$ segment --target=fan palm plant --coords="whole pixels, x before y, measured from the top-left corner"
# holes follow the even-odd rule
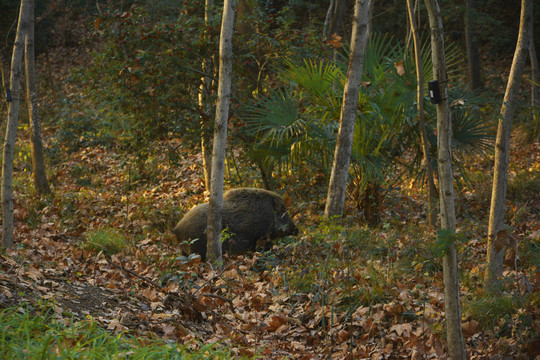
[[[343,76],[341,69],[332,63],[306,60],[298,66],[287,61],[287,68],[279,70],[281,79],[288,87],[271,91],[265,96],[260,97],[250,104],[241,108],[239,118],[245,123],[244,130],[254,140],[256,145],[248,150],[249,155],[258,165],[262,172],[270,173],[276,167],[294,168],[307,161],[325,174],[331,163],[331,150],[334,144],[341,103]]]
[[[330,156],[327,152],[335,141],[335,134],[338,124],[334,121],[325,121],[314,115],[315,110],[311,107],[305,105],[306,101],[295,88],[284,88],[275,90],[242,108],[239,113],[240,119],[245,123],[244,130],[250,141],[248,141],[256,146],[249,146],[247,150],[248,155],[257,165],[261,171],[266,187],[270,187],[271,180],[269,177],[276,168],[283,170],[290,170],[300,166],[307,161],[318,169],[324,172],[331,160]]]
[[[416,110],[415,99],[416,77],[412,53],[403,46],[387,36],[374,34],[369,41],[364,61],[363,85],[360,94],[358,113],[354,136],[351,164],[352,184],[350,188],[356,202],[366,214],[371,213],[373,218],[368,221],[377,224],[379,216],[375,208],[380,208],[386,183],[404,151],[414,149],[421,155],[419,134],[416,122]],[[299,64],[288,61],[284,69],[278,70],[284,86],[258,99],[252,104],[243,107],[239,117],[246,123],[245,130],[256,140],[252,152],[268,164],[291,167],[307,163],[326,175],[330,167],[341,108],[343,88],[345,79],[347,55],[344,51],[343,57],[334,62],[306,60]],[[475,95],[454,89],[450,94],[454,102],[454,144],[457,154],[486,151],[490,140],[489,129],[485,121],[477,115]],[[461,59],[457,47],[450,45],[446,52],[450,76],[458,72]],[[432,79],[429,43],[425,41],[422,56],[427,80]],[[433,151],[436,151],[436,140],[433,122],[427,122]],[[413,162],[410,167],[418,174],[422,169]],[[427,107],[428,116],[435,109]],[[457,162],[461,156],[455,156]]]

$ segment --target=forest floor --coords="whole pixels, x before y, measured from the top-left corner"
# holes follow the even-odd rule
[[[197,261],[182,258],[170,230],[188,208],[206,200],[200,154],[183,152],[172,162],[165,156],[170,148],[183,149],[179,142],[160,144],[163,156],[148,160],[148,172],[141,176],[124,157],[108,147],[93,146],[57,156],[48,169],[53,195],[43,198],[33,192],[28,158],[17,161],[14,187],[16,230],[16,248],[0,252],[0,309],[25,305],[24,311],[39,313],[45,306],[53,309],[55,318],[66,323],[87,321],[89,315],[111,333],[128,332],[135,336],[164,339],[195,349],[202,344],[214,343],[230,348],[235,355],[268,359],[446,359],[444,319],[444,294],[441,259],[431,247],[437,235],[425,229],[423,195],[404,186],[387,198],[381,228],[369,228],[361,224],[352,205],[341,225],[322,221],[323,197],[308,202],[300,190],[290,194],[290,212],[300,229],[300,235],[279,240],[269,252],[226,257],[223,270],[215,271]],[[477,185],[460,188],[457,201],[458,231],[463,235],[458,247],[464,315],[462,327],[470,359],[539,359],[540,353],[540,199],[538,195],[540,144],[522,139],[517,131],[513,136],[508,211],[510,245],[515,245],[506,261],[504,290],[496,294],[483,289],[482,278],[485,267],[489,184],[492,156],[470,166]],[[125,243],[120,252],[109,256],[107,247],[97,251],[89,235],[106,236],[110,231]],[[53,59],[78,59],[70,53],[79,49],[58,49],[66,54],[53,54]],[[45,139],[54,139],[54,124],[44,122]],[[21,131],[21,149],[28,149],[28,132]],[[52,65],[52,73],[65,74],[59,66]],[[227,186],[239,184],[232,173]]]
[[[381,228],[375,229],[352,225],[357,219],[348,218],[344,227],[321,222],[321,204],[306,209],[296,202],[290,209],[302,232],[297,237],[278,242],[270,252],[226,258],[223,271],[213,271],[196,260],[189,262],[182,258],[168,230],[180,216],[181,211],[205,200],[200,158],[197,154],[185,155],[175,166],[166,166],[166,159],[158,159],[151,179],[133,180],[117,155],[104,147],[93,147],[69,154],[52,171],[53,196],[45,199],[27,192],[32,179],[21,167],[15,185],[16,248],[0,254],[0,307],[9,307],[29,303],[33,310],[52,305],[58,318],[82,321],[89,315],[111,332],[127,331],[138,336],[158,337],[194,347],[204,344],[218,342],[240,356],[271,358],[380,358],[445,358],[444,323],[444,296],[440,259],[425,249],[436,235],[424,230],[422,203],[410,194],[396,194]],[[527,267],[513,258],[506,268],[507,282],[503,294],[496,296],[482,289],[481,282],[485,259],[485,221],[487,204],[465,194],[458,201],[459,230],[464,236],[459,247],[464,311],[463,330],[471,359],[533,358],[539,355],[540,274],[532,264],[538,255],[540,225],[538,221],[539,199],[534,197],[513,204],[512,235],[519,243],[519,253]],[[120,253],[109,256],[88,246],[88,233],[117,229],[129,245]],[[521,157],[520,166],[538,166],[539,145],[518,143],[513,152]]]

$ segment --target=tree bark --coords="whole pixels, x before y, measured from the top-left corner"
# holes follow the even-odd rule
[[[539,92],[540,71],[539,69],[538,60],[534,44],[534,31],[533,33],[534,22],[531,20],[529,24],[529,52],[531,64],[531,75],[532,79],[531,90],[531,105],[533,109],[533,122],[538,122],[539,121],[537,112],[535,112],[535,108],[540,105]]]
[[[407,0],[407,3],[409,18],[414,45],[415,61],[417,73],[417,96],[418,124],[420,130],[423,154],[423,163],[426,174],[428,186],[428,201],[427,205],[428,221],[429,228],[434,228],[436,224],[436,213],[435,208],[436,190],[434,182],[433,171],[430,154],[430,149],[424,117],[424,84],[422,62],[420,38],[418,32],[412,0]]]
[[[529,24],[532,20],[532,0],[522,0],[521,9],[519,34],[507,86],[500,113],[495,148],[494,174],[488,231],[487,266],[485,277],[486,285],[491,285],[498,281],[502,275],[504,248],[504,239],[500,232],[504,230],[504,221],[509,155],[509,147],[512,123],[516,108],[520,85],[528,53],[529,39]]]
[[[206,137],[206,130],[207,126],[205,123],[207,118],[206,116],[210,107],[207,103],[212,91],[212,78],[209,76],[205,76],[201,79],[201,83],[198,100],[200,111],[204,113],[201,116],[201,147],[205,185],[206,191],[210,192],[211,186],[211,172],[212,158],[210,141]],[[210,14],[215,0],[205,0],[205,25],[208,26]],[[209,59],[205,59],[202,64],[202,71],[206,74],[211,71],[211,62]]]
[[[28,34],[26,35],[25,48],[26,80],[27,90],[27,101],[29,116],[31,131],[32,155],[33,177],[35,186],[38,193],[42,195],[51,193],[46,176],[45,164],[41,134],[41,128],[38,103],[35,63],[34,38],[34,3],[30,1]]]
[[[474,18],[474,13],[476,9],[475,0],[465,0],[466,5],[465,12],[465,35],[468,64],[468,76],[471,90],[479,89],[482,85],[481,76],[481,66],[479,50],[476,37],[476,28]]]
[[[0,87],[2,94],[6,94],[6,90],[5,86],[9,85],[5,82],[4,65],[4,58],[2,54],[0,54],[0,80],[1,82]],[[8,102],[3,102],[0,111],[0,117],[3,117],[4,111],[7,107]],[[5,124],[3,121],[0,125],[0,133],[3,133]]]
[[[374,6],[375,0],[370,0],[369,3],[368,15],[367,32],[366,36],[368,42],[369,41],[372,31],[373,10]]]
[[[344,24],[343,25],[347,4],[347,0],[335,0],[333,10],[329,19],[328,32],[327,36],[331,36],[335,34],[343,36]]]
[[[216,267],[222,266],[222,246],[221,237],[222,223],[223,187],[227,133],[228,117],[230,103],[231,91],[232,55],[232,40],[234,16],[234,0],[225,0],[224,5],[220,37],[219,54],[219,72],[218,95],[214,133],[214,140],[212,160],[211,194],[209,203],[208,218],[207,241],[207,258],[210,263]]]
[[[21,65],[23,56],[25,36],[28,30],[29,22],[29,12],[30,0],[22,0],[21,2],[17,32],[14,45],[11,64],[10,85],[12,100],[9,104],[8,113],[8,120],[3,155],[2,190],[3,222],[2,245],[8,248],[13,247],[14,227],[13,191],[12,187],[13,173],[14,151],[19,112],[21,92]]]
[[[206,139],[204,133],[201,137],[201,151],[203,166],[203,171],[205,183],[205,188],[207,192],[211,192],[211,184],[212,162],[212,150],[208,140]]]
[[[254,31],[253,13],[253,9],[254,3],[250,0],[236,0],[235,6],[236,6],[235,12],[236,20],[236,27],[235,32],[240,35],[245,36],[250,36]]]
[[[350,55],[346,82],[343,95],[343,100],[340,118],[340,124],[338,132],[337,141],[327,197],[325,212],[325,217],[329,218],[337,216],[341,217],[343,212],[352,146],[355,122],[356,123],[359,92],[363,70],[364,55],[367,39],[367,27],[369,8],[369,0],[356,0],[353,24]]]
[[[329,36],[328,32],[329,30],[330,20],[332,16],[333,11],[335,6],[336,0],[330,0],[329,8],[328,8],[325,19],[323,27],[323,38],[327,38]]]
[[[456,225],[452,167],[451,138],[451,115],[448,97],[447,77],[444,48],[444,33],[441,14],[437,0],[425,0],[428,13],[431,32],[431,40],[433,72],[441,87],[442,102],[437,105],[437,135],[439,182],[439,192],[441,227],[450,234],[455,234]],[[451,243],[443,256],[443,272],[445,292],[445,311],[447,334],[448,351],[450,359],[466,359],[466,355],[461,326],[461,316],[460,291],[456,247]]]

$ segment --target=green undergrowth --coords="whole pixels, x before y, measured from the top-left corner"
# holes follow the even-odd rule
[[[488,291],[475,294],[474,298],[468,301],[465,298],[463,307],[465,317],[478,321],[479,329],[484,332],[491,332],[498,337],[506,337],[511,336],[518,339],[518,344],[523,344],[536,338],[535,321],[534,309],[540,304],[540,298],[537,292],[524,295],[497,291]]]
[[[128,240],[121,232],[116,229],[110,228],[100,228],[86,233],[85,240],[83,247],[96,252],[103,251],[104,254],[109,255],[113,255],[122,251],[128,247]]]
[[[477,320],[482,328],[489,329],[494,329],[497,325],[505,327],[510,320],[512,316],[523,304],[523,298],[512,295],[506,295],[491,293],[477,295],[473,300],[466,304],[465,312],[473,318]]]
[[[339,225],[335,222],[322,220],[319,225],[305,229],[304,236],[295,238],[291,237],[281,240],[272,252],[267,253],[260,259],[258,267],[273,271],[275,277],[280,279],[279,285],[291,294],[309,294],[316,302],[349,312],[361,306],[371,306],[389,301],[397,296],[397,283],[411,280],[420,272],[432,277],[441,271],[441,260],[428,243],[436,241],[435,236],[427,234],[412,227],[389,229],[376,229],[351,225]]]
[[[196,350],[190,351],[186,346],[182,346],[159,339],[152,339],[131,336],[127,333],[113,334],[108,332],[102,328],[90,317],[81,322],[65,321],[57,320],[50,308],[37,313],[32,313],[25,307],[3,309],[0,313],[0,340],[1,358],[6,359],[89,359],[187,359],[231,359],[232,353],[227,349],[215,344],[202,346]]]

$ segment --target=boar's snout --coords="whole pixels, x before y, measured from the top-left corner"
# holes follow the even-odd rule
[[[278,223],[279,221],[279,235],[282,236],[293,235],[297,235],[298,233],[298,229],[290,218],[287,212],[284,212],[280,217]]]

